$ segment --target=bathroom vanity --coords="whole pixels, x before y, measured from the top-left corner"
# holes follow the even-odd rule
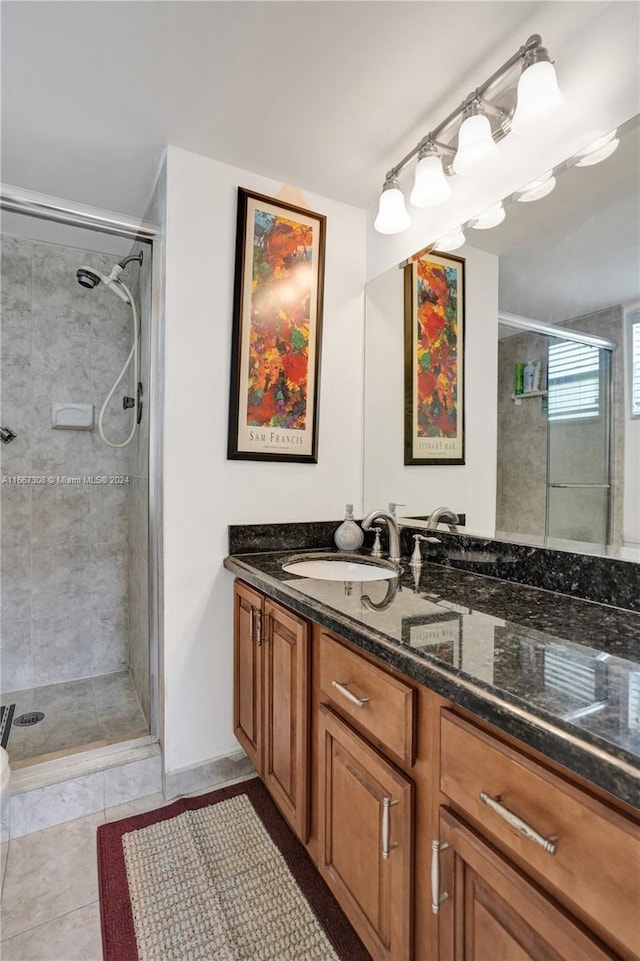
[[[375,961],[448,961],[452,959],[524,958],[568,960],[640,957],[640,614],[431,564],[393,581],[350,583],[295,577],[281,569],[292,552],[231,555],[224,564],[235,576],[235,733],[292,829],[303,843]]]

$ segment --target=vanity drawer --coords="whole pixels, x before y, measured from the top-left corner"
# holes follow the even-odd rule
[[[560,900],[570,902],[592,927],[596,925],[605,937],[624,952],[626,957],[637,957],[640,952],[640,823],[623,816],[534,761],[444,709],[441,715],[441,790],[457,808],[466,813],[497,846],[509,853],[544,886],[553,889]],[[520,820],[520,829],[509,823],[509,811]],[[534,830],[535,836],[525,834],[522,822]]]
[[[407,764],[412,765],[415,759],[414,732],[415,706],[415,693],[410,686],[391,676],[348,649],[324,632],[320,636],[320,690],[324,698],[337,707],[342,714],[351,717],[358,727],[375,742]]]

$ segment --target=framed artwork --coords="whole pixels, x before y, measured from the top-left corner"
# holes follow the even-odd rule
[[[401,635],[403,644],[426,654],[430,654],[447,663],[457,668],[461,667],[462,661],[462,642],[463,620],[461,615],[453,613],[444,613],[402,618]]]
[[[405,465],[463,465],[464,461],[464,259],[450,255],[442,255],[432,251],[420,255],[404,268],[405,334],[404,461]]]
[[[326,219],[323,215],[239,188],[236,247],[236,262],[228,443],[228,458],[234,459],[317,463],[317,417],[323,293],[325,230]]]

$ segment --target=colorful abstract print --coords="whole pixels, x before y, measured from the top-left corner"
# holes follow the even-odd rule
[[[426,259],[417,261],[417,351],[416,366],[417,388],[417,437],[456,437],[458,429],[457,396],[458,381],[457,372],[458,338],[458,273],[455,267],[445,266]]]
[[[286,219],[258,208],[254,217],[254,229],[248,383],[247,426],[271,427],[304,430],[307,413],[307,406],[313,230],[311,226]]]

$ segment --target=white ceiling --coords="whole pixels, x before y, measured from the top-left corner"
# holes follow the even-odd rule
[[[2,180],[25,188],[137,216],[143,213],[165,145],[169,143],[364,208],[374,203],[385,172],[434,124],[535,31],[549,46],[592,20],[607,4],[600,0],[569,2],[459,2],[455,0],[424,2],[351,0],[278,2],[200,2],[165,0],[118,2],[38,2],[3,0],[2,11]]]
[[[384,174],[437,122],[535,31],[557,56],[561,85],[576,99],[575,83],[585,84],[584,69],[566,71],[573,41],[594,33],[603,38],[603,17],[620,7],[614,35],[605,37],[600,50],[616,51],[622,34],[638,25],[622,8],[636,6],[595,0],[553,0],[549,2],[460,0],[257,0],[92,0],[4,0],[0,5],[2,24],[2,182],[137,217],[143,214],[167,143],[363,208],[375,203]],[[468,242],[500,254],[500,308],[551,322],[639,296],[638,131],[617,154],[601,166],[565,172],[554,193],[536,204],[513,205],[503,226],[485,233],[469,231]],[[36,229],[39,239],[67,242],[42,232],[52,225],[4,215],[4,230]],[[619,64],[632,86],[631,64]],[[582,61],[597,52],[586,42]],[[602,81],[595,69],[590,73],[597,90]]]

